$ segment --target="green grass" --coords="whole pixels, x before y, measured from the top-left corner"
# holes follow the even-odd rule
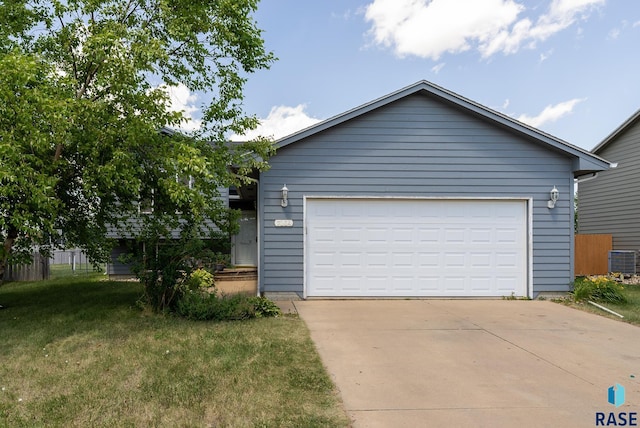
[[[94,270],[93,266],[84,263],[81,265],[77,265],[75,272],[69,264],[64,264],[50,265],[50,275],[51,279],[57,279],[73,277],[86,277],[88,276],[97,277],[98,273],[100,273]],[[101,267],[104,269],[104,266]],[[104,270],[102,273],[104,274]]]
[[[624,285],[624,288],[622,292],[627,298],[627,303],[605,303],[602,305],[624,316],[624,321],[634,324],[640,325],[640,285]],[[600,313],[605,312],[595,308],[593,309],[597,309]],[[617,317],[611,316],[617,319],[621,319]]]
[[[626,303],[599,302],[599,304],[624,316],[623,321],[640,326],[640,285],[624,285],[623,288],[622,293],[627,299]],[[565,303],[569,303],[571,306],[590,312],[618,320],[622,320],[620,318],[605,312],[586,302],[571,302],[565,299]]]
[[[222,427],[229,426],[292,427],[349,426],[349,421],[337,397],[334,386],[323,367],[303,322],[297,317],[267,318],[225,323],[194,322],[174,317],[156,315],[137,309],[135,303],[142,291],[137,282],[109,282],[100,274],[87,274],[31,283],[11,283],[0,287],[0,304],[6,306],[0,313],[0,427],[115,426],[147,426]]]

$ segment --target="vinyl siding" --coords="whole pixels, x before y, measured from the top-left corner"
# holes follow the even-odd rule
[[[141,227],[141,221],[136,217],[126,219],[126,227],[116,228],[110,224],[107,229],[107,237],[111,239],[126,240],[132,240],[139,234]],[[121,263],[118,259],[121,255],[129,252],[125,245],[118,245],[111,250],[111,262],[107,264],[107,273],[110,275],[131,275],[130,265]],[[229,192],[228,188],[219,188],[220,197],[224,202],[225,206],[229,206]],[[179,232],[176,230],[172,230],[172,239],[179,239]],[[210,222],[208,226],[213,226]],[[140,214],[141,217],[146,214]]]
[[[303,196],[488,197],[533,198],[533,293],[548,291],[566,291],[572,278],[572,200],[572,159],[541,144],[424,94],[414,94],[284,147],[270,161],[271,169],[261,174],[260,181],[261,286],[263,291],[303,292]],[[546,207],[550,190],[555,184],[561,195],[554,211]],[[289,189],[289,207],[280,207],[280,190],[285,183]],[[274,227],[274,219],[294,220],[294,227]]]
[[[107,237],[111,239],[117,239],[121,238],[134,239],[140,232],[142,223],[138,217],[131,217],[126,219],[123,225],[119,228],[112,225],[107,225]],[[225,206],[229,207],[229,189],[222,187],[218,189],[220,196],[220,200],[222,200]],[[176,230],[172,230],[172,236],[175,240],[179,238],[179,232]],[[208,221],[208,227],[213,226],[212,222]],[[137,215],[143,218],[146,214],[141,214]]]
[[[579,184],[578,192],[579,196],[579,233],[596,233],[611,234],[613,238],[613,250],[640,250],[640,119],[632,123],[620,134],[599,151],[598,155],[612,162],[618,162],[617,168],[601,172],[596,179]]]
[[[107,264],[107,275],[128,276],[132,276],[134,275],[129,264],[122,263],[119,259],[120,255],[128,254],[131,250],[125,245],[120,245],[112,249],[111,254],[111,262]]]

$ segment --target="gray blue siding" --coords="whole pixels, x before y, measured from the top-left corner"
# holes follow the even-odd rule
[[[599,150],[598,155],[618,164],[617,168],[599,173],[597,178],[579,184],[578,192],[579,196],[579,232],[587,234],[611,234],[613,238],[613,250],[640,250],[640,115],[635,121],[629,124],[627,128]]]
[[[270,160],[271,170],[261,174],[259,194],[260,206],[260,220],[261,288],[267,292],[303,292],[303,196],[342,196],[497,197],[533,198],[533,292],[566,291],[573,275],[572,190],[573,184],[572,157],[504,127],[425,94],[416,93],[285,146]],[[560,190],[560,199],[555,209],[548,210],[549,191],[554,185]],[[280,190],[285,183],[289,190],[289,207],[280,207]],[[274,227],[274,219],[294,219],[293,228]]]
[[[125,245],[120,245],[113,248],[111,252],[111,261],[107,265],[107,274],[111,276],[123,277],[128,276],[133,276],[134,274],[131,270],[131,266],[120,261],[119,256],[127,254],[132,250]]]
[[[132,240],[139,234],[141,222],[137,218],[133,217],[126,220],[127,224],[125,228],[119,228],[109,226],[107,230],[107,238],[122,240],[119,244],[112,249],[111,254],[111,261],[107,265],[107,274],[117,276],[123,276],[132,275],[130,265],[124,264],[118,260],[121,255],[130,251],[125,244],[126,240]],[[220,198],[224,203],[225,206],[229,206],[229,192],[228,188],[219,188]],[[179,232],[173,229],[172,234],[173,239],[179,239]],[[139,214],[142,216],[146,214]]]

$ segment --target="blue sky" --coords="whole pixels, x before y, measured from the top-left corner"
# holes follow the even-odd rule
[[[634,0],[329,0],[262,0],[255,16],[267,46],[279,59],[270,69],[251,75],[246,88],[244,104],[246,111],[261,118],[263,124],[257,131],[278,138],[424,79],[531,125],[589,151],[640,107],[640,2]],[[188,97],[187,108],[197,118],[197,105],[206,95]]]

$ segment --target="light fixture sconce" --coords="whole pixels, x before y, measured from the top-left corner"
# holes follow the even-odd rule
[[[288,206],[288,189],[285,184],[282,188],[281,191],[281,205],[283,208]]]
[[[558,189],[554,186],[552,190],[550,192],[550,199],[547,204],[549,209],[553,209],[559,197],[559,193]]]

